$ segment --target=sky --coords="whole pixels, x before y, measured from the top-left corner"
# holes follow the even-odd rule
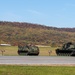
[[[47,26],[53,27],[64,28],[62,27],[68,28],[66,27],[71,28],[75,28],[75,0],[0,0],[0,21],[4,21],[17,22],[26,22],[35,24],[39,24]]]

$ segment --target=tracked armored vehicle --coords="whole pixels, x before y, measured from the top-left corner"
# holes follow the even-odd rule
[[[75,56],[75,44],[71,42],[67,42],[69,43],[65,43],[62,47],[63,48],[57,49],[56,50],[56,54],[59,56]]]
[[[39,48],[37,46],[33,45],[21,44],[19,44],[18,47],[18,54],[21,55],[39,55]]]

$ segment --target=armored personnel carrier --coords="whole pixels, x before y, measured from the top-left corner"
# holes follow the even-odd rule
[[[18,47],[18,54],[21,55],[39,55],[39,48],[37,46],[33,45],[21,44],[19,44]]]
[[[71,42],[67,42],[69,43],[65,43],[62,47],[63,48],[57,49],[56,50],[56,54],[60,56],[75,56],[75,44]]]

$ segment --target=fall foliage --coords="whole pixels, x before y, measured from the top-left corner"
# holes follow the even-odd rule
[[[0,21],[0,42],[9,43],[12,45],[18,45],[18,42],[23,42],[37,44],[44,45],[59,46],[64,43],[67,42],[72,41],[70,42],[75,42],[75,28],[61,28],[51,27],[43,25],[29,23],[25,23],[24,21],[24,23],[18,22],[12,22]]]

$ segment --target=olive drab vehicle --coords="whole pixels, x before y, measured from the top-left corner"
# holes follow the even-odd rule
[[[21,55],[39,55],[39,48],[37,46],[33,45],[21,44],[19,44],[18,47],[18,54]]]
[[[60,56],[75,56],[75,44],[71,42],[67,42],[69,43],[65,43],[62,47],[63,48],[57,49],[56,50],[56,54]]]

